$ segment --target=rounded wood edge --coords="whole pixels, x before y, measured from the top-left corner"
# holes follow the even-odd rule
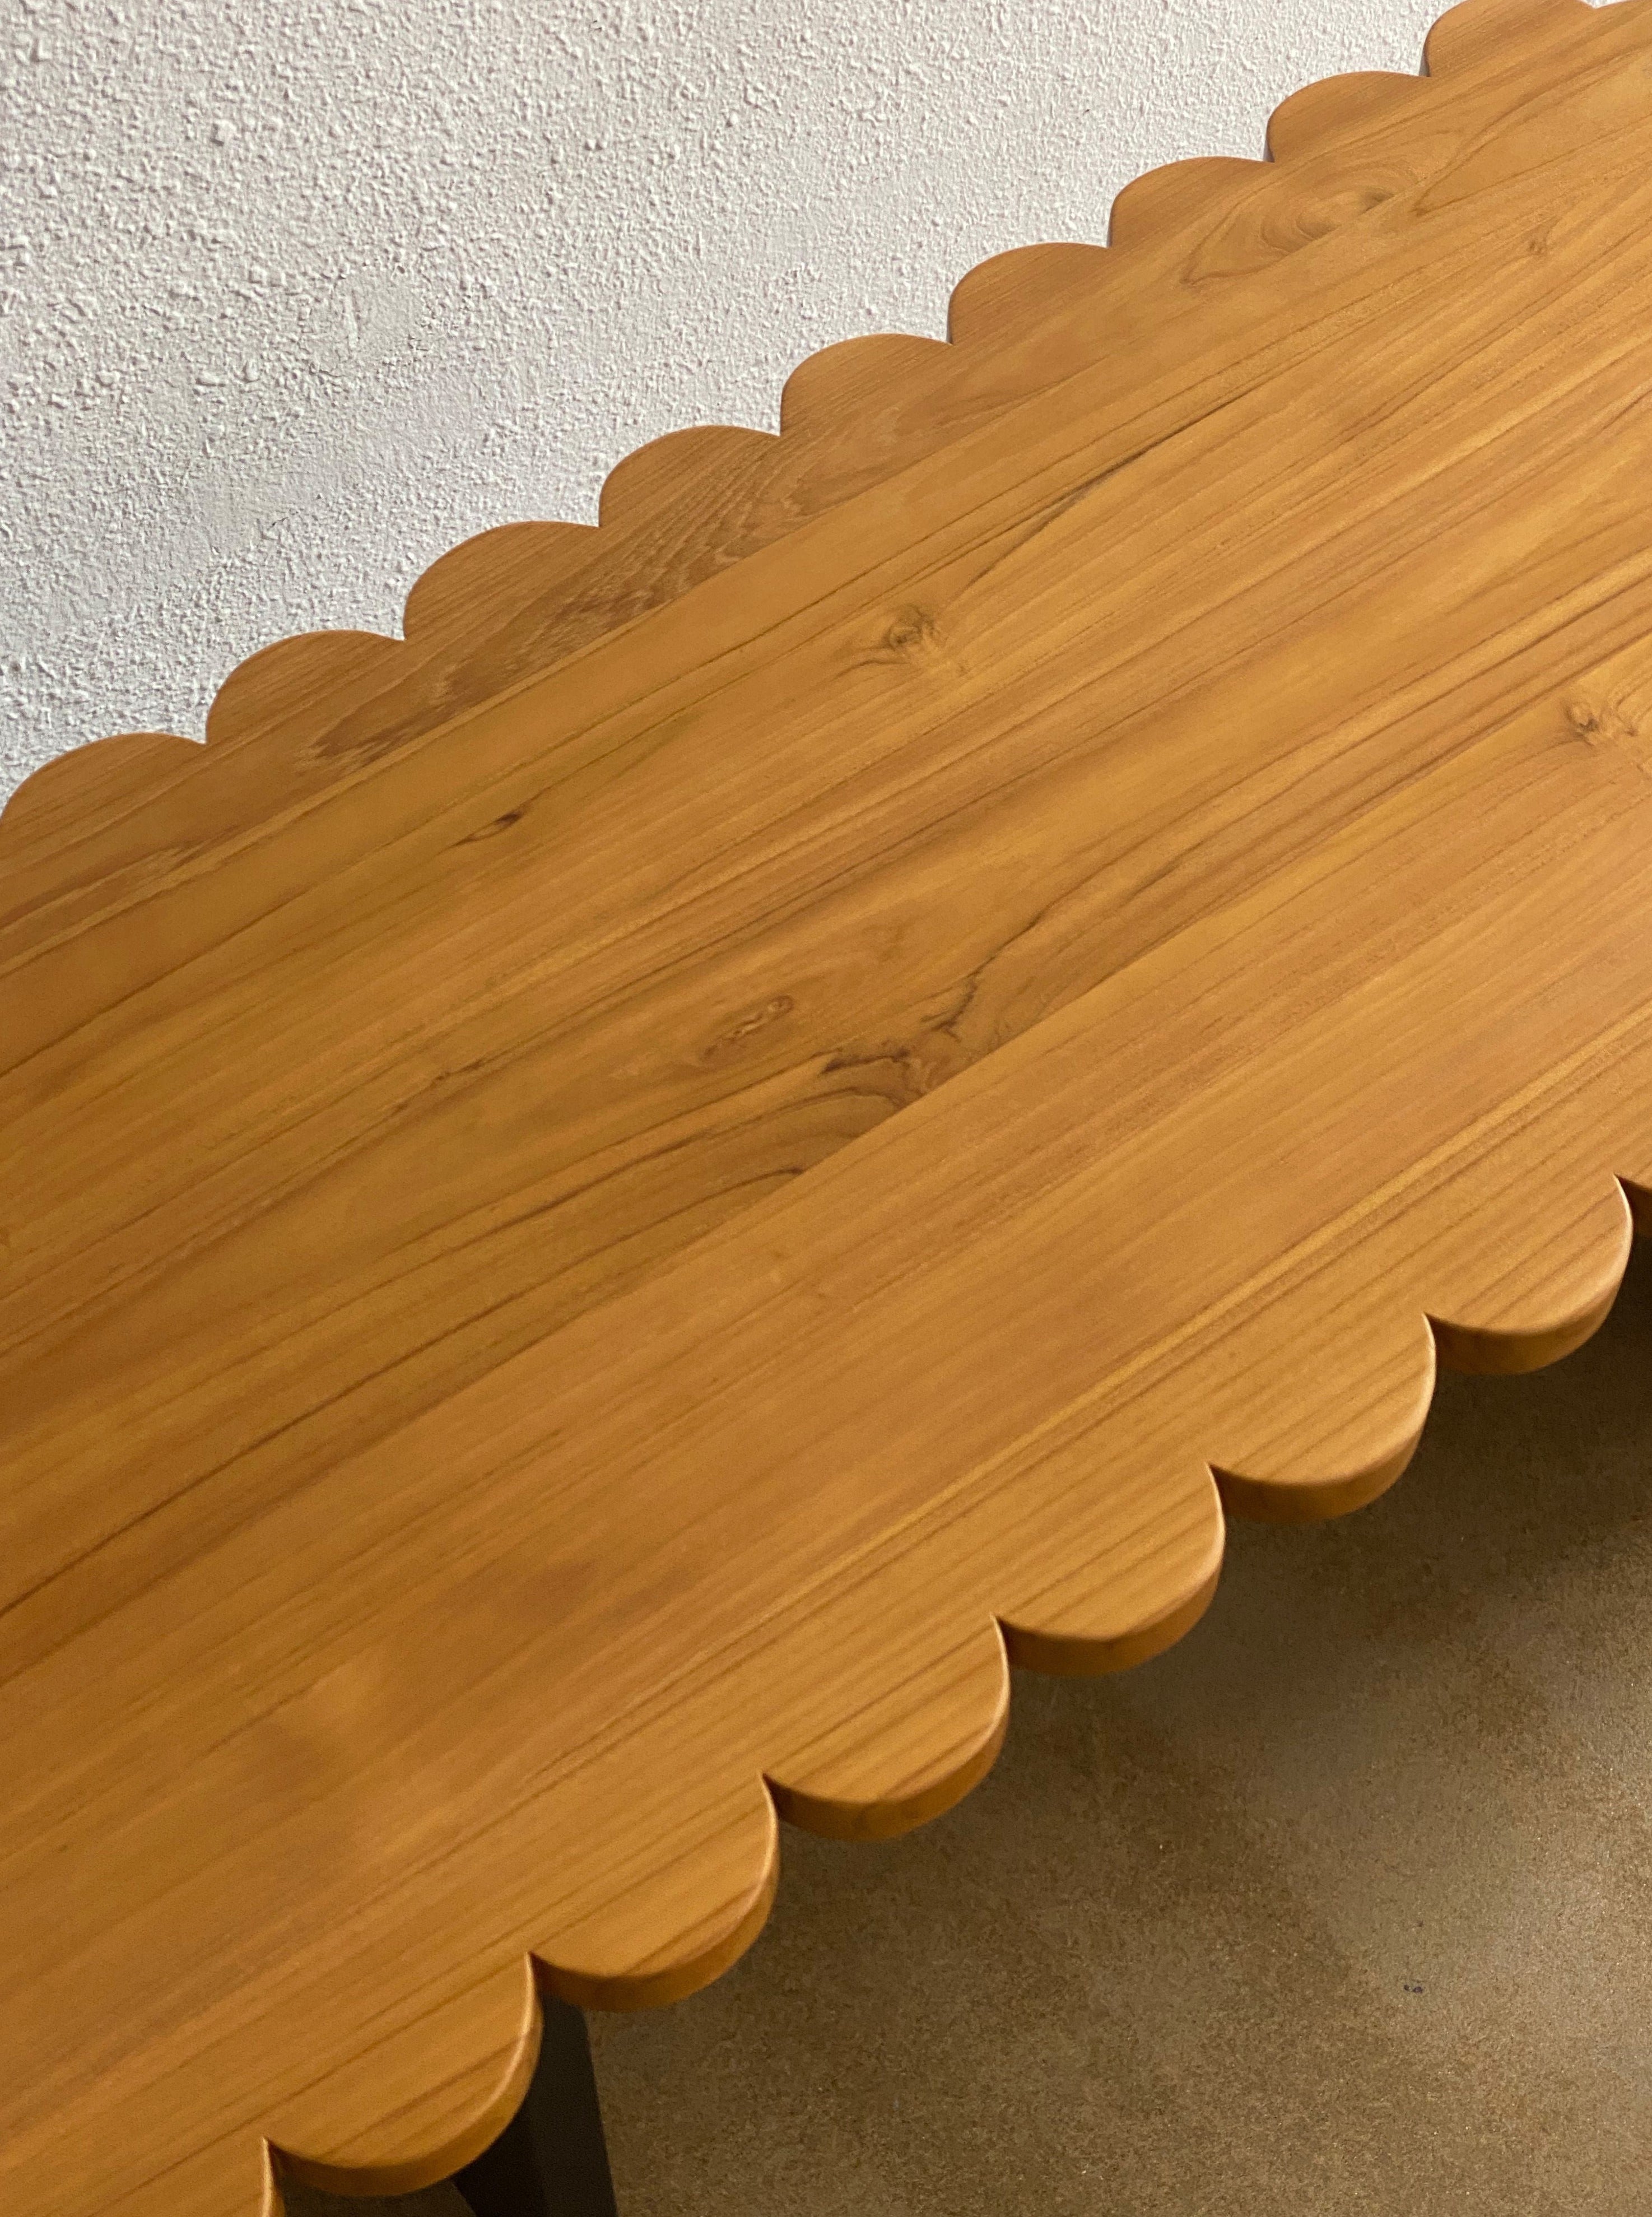
[[[1107,248],[1092,242],[1055,241],[1030,244],[996,254],[975,265],[954,285],[948,302],[947,332],[951,343],[965,347],[983,346],[1022,335],[1105,280],[1112,266]]]
[[[288,2217],[287,2200],[282,2189],[279,2171],[279,2156],[272,2143],[266,2139],[262,2144],[262,2194],[259,2217]]]
[[[317,702],[331,702],[342,693],[379,689],[394,682],[405,660],[404,643],[378,633],[346,629],[322,629],[287,637],[256,651],[234,667],[220,684],[208,708],[205,728],[209,749],[253,738],[278,725],[305,721]]]
[[[1002,1751],[1008,1731],[1008,1709],[989,1737],[942,1782],[938,1782],[919,1794],[876,1804],[859,1805],[816,1796],[770,1782],[779,1814],[786,1821],[819,1836],[842,1840],[873,1842],[897,1837],[941,1814],[957,1804],[987,1775]]]
[[[200,743],[176,733],[136,732],[111,735],[82,743],[49,758],[22,780],[0,803],[0,842],[28,831],[35,836],[48,828],[52,815],[61,812],[66,825],[93,801],[110,813],[140,805],[175,772],[189,770],[201,756]]]
[[[594,549],[596,526],[557,521],[524,520],[490,527],[456,544],[436,559],[415,579],[404,601],[402,627],[405,641],[420,645],[426,638],[462,629],[480,602],[510,588],[538,560],[552,569],[575,564]]]
[[[1454,1325],[1430,1317],[1441,1363],[1455,1371],[1480,1375],[1520,1375],[1544,1368],[1576,1350],[1600,1328],[1614,1305],[1619,1287],[1616,1286],[1565,1319],[1541,1331],[1516,1335]]]
[[[1280,102],[1270,115],[1264,140],[1269,161],[1285,164],[1310,155],[1343,132],[1357,130],[1373,121],[1383,121],[1426,96],[1426,82],[1396,71],[1347,72],[1305,85]]]
[[[1226,1511],[1247,1521],[1284,1525],[1298,1525],[1332,1520],[1362,1508],[1387,1491],[1410,1465],[1422,1436],[1421,1424],[1409,1438],[1359,1470],[1328,1479],[1311,1480],[1263,1480],[1218,1467],[1213,1473]]]
[[[525,2097],[537,2064],[543,2035],[543,2017],[533,1962],[525,1955],[521,1963],[524,2006],[519,2035],[496,2084],[460,2127],[410,2154],[358,2165],[332,2162],[285,2147],[267,2138],[264,2141],[267,2217],[284,2217],[286,2205],[280,2182],[284,2174],[323,2191],[350,2198],[399,2195],[443,2182],[481,2154],[507,2128]]]
[[[1267,164],[1235,156],[1193,157],[1150,170],[1125,185],[1113,201],[1109,218],[1108,246],[1115,252],[1135,252],[1154,246],[1191,223],[1205,220],[1217,205],[1245,191],[1267,174]]]
[[[743,1955],[760,1934],[770,1913],[778,1888],[780,1868],[777,1830],[771,1825],[768,1851],[761,1877],[735,1917],[711,1940],[688,1955],[631,1973],[594,1974],[564,1967],[539,1955],[533,1958],[536,1976],[542,1989],[583,2009],[624,2012],[661,2007],[684,1999],[715,1981]]]
[[[905,384],[921,393],[930,374],[946,368],[951,358],[945,342],[917,335],[890,332],[868,334],[839,341],[807,355],[790,373],[781,390],[779,413],[781,435],[852,430],[861,411],[890,386]]]
[[[1168,1649],[1194,1627],[1208,1609],[1220,1579],[1221,1557],[1219,1547],[1217,1562],[1189,1593],[1164,1610],[1123,1634],[1104,1639],[1046,1633],[1001,1620],[1010,1663],[1049,1677],[1089,1677],[1108,1675],[1137,1666]]]
[[[769,1775],[765,1780],[778,1813],[785,1820],[819,1836],[847,1841],[872,1842],[896,1838],[945,1813],[963,1799],[990,1770],[1004,1745],[1009,1721],[1008,1659],[1002,1628],[994,1623],[992,1628],[1003,1667],[996,1708],[976,1741],[964,1749],[952,1766],[914,1792],[864,1802],[814,1793]]]
[[[1592,1248],[1587,1259],[1595,1281],[1570,1305],[1523,1328],[1485,1325],[1428,1313],[1439,1361],[1451,1368],[1476,1375],[1519,1375],[1544,1368],[1577,1349],[1600,1327],[1614,1306],[1628,1267],[1638,1220],[1635,1201],[1626,1182],[1617,1178],[1607,1190],[1618,1204],[1612,1237]]]
[[[1423,70],[1426,76],[1437,77],[1470,68],[1558,29],[1581,28],[1595,12],[1585,0],[1463,0],[1435,21],[1424,40]]]
[[[1643,1238],[1652,1238],[1652,1184],[1622,1176],[1618,1182],[1628,1204],[1635,1234]]]
[[[656,516],[685,497],[712,492],[730,469],[753,459],[764,460],[777,448],[778,434],[738,426],[707,423],[675,429],[631,451],[609,471],[600,491],[598,507],[598,532],[632,528]],[[715,543],[715,531],[706,534],[708,545]]]

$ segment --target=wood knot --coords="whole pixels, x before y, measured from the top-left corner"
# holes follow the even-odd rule
[[[863,636],[865,642],[854,654],[852,666],[861,669],[897,667],[928,673],[957,664],[943,637],[942,627],[935,614],[921,604],[910,602],[874,620],[879,627]]]
[[[911,656],[935,645],[938,639],[938,627],[932,615],[915,604],[900,611],[888,627],[882,644],[891,656],[904,658]]]
[[[1645,733],[1643,719],[1631,702],[1616,698],[1594,705],[1581,698],[1568,703],[1565,717],[1572,732],[1591,748],[1616,750],[1627,756],[1644,772],[1652,775],[1652,741]]]
[[[478,829],[468,834],[458,843],[461,845],[472,843],[502,835],[521,821],[528,812],[528,804],[522,804],[502,813]]]
[[[740,1016],[711,1042],[700,1057],[702,1064],[714,1068],[737,1058],[755,1038],[794,1011],[796,1004],[792,995],[780,993]]]

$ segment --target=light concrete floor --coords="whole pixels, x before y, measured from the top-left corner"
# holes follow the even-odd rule
[[[993,1775],[952,1815],[891,1847],[853,1849],[787,1832],[780,1899],[764,1937],[717,1987],[669,2012],[594,2023],[621,2217],[1632,2217],[1652,2200],[1652,1257],[1643,1249],[1607,1328],[1567,1363],[1522,1380],[1443,1380],[1420,1456],[1392,1494],[1346,1522],[1297,1531],[1236,1526],[1224,1579],[1208,1620],[1171,1653],[1134,1674],[1097,1683],[1018,1678],[1009,1742]],[[406,2217],[451,2217],[459,2202],[446,2187],[383,2206],[293,2195],[293,2217],[380,2208]]]

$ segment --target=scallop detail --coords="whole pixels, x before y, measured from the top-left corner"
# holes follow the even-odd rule
[[[1008,1661],[1000,1629],[984,1612],[977,1626],[960,1633],[924,1606],[922,1595],[890,1593],[891,1638],[875,1652],[867,1652],[857,1625],[816,1625],[812,1640],[822,1676],[833,1688],[829,1710],[792,1746],[770,1757],[765,1771],[780,1816],[804,1829],[839,1839],[895,1837],[951,1806],[985,1775],[1002,1744],[1010,1709]]]
[[[447,2175],[484,2146],[512,2112],[532,2068],[539,1986],[586,2006],[635,2007],[679,1998],[726,1968],[761,1930],[779,1876],[774,1805],[797,1821],[840,1837],[881,1837],[937,1813],[983,1774],[1002,1739],[1008,1711],[1006,1659],[1056,1672],[1116,1668],[1159,1651],[1198,1621],[1219,1572],[1224,1528],[1207,1454],[1233,1507],[1286,1522],[1350,1507],[1384,1457],[1407,1454],[1426,1411],[1433,1373],[1424,1309],[1518,1355],[1513,1368],[1561,1351],[1555,1337],[1611,1300],[1627,1251],[1623,1193],[1593,1167],[1610,1149],[1646,1176],[1651,1042],[1555,1096],[1487,1152],[1446,1150],[1428,1190],[1371,1213],[1351,1244],[1318,1248],[1228,1331],[1207,1331],[1128,1389],[1070,1409],[980,1474],[969,1498],[928,1511],[904,1549],[878,1551],[876,1593],[835,1579],[831,1604],[804,1605],[745,1665],[722,1671],[613,1754],[616,1779],[583,1782],[594,1834],[551,1880],[559,1913],[525,1961],[510,1946],[516,1900],[546,1897],[531,1796],[494,1842],[485,1882],[463,1889],[493,1915],[497,1936],[474,1979],[426,1994],[404,1975],[405,1931],[385,1930],[383,1963],[354,1955],[353,1985],[398,1998],[370,2047],[332,2066],[325,2051],[327,1961],[289,2004],[304,2041],[255,2027],[258,2051],[302,2056],[303,2090],[272,2095],[260,2117],[272,2148],[270,2210],[285,2175],[348,2193],[406,2191]],[[786,1745],[766,1745],[765,1691],[778,1670],[806,1693],[786,1708]],[[669,1855],[626,1880],[620,1836],[641,1830],[669,1843]],[[1014,1504],[1014,1561],[1004,1561],[1005,1503]],[[250,2052],[231,2075],[260,2086]],[[1290,1394],[1255,1391],[1269,1377],[1291,1380]],[[874,1650],[864,1638],[869,1608],[883,1631]],[[672,1788],[638,1817],[663,1772]],[[972,1609],[986,1596],[1003,1630]]]
[[[1015,340],[1045,318],[1060,312],[1105,281],[1110,266],[1106,249],[1091,243],[1052,242],[1013,249],[977,264],[954,287],[948,306],[948,337],[954,345],[990,347]]]
[[[1199,1620],[1214,1593],[1223,1556],[1225,1526],[1210,1469],[1186,1448],[1174,1418],[1125,1436],[1111,1420],[1116,1412],[1102,1401],[1063,1416],[1056,1428],[1008,1458],[999,1479],[1013,1485],[1024,1527],[1012,1584],[1001,1566],[992,1584],[1008,1652],[1014,1663],[1052,1676],[1096,1676],[1132,1667],[1169,1647]]]
[[[268,736],[274,744],[324,728],[342,711],[373,707],[400,676],[406,657],[398,643],[373,633],[342,631],[302,634],[275,643],[239,664],[216,695],[206,719],[207,745],[235,745]]]
[[[1369,1253],[1351,1248],[1260,1300],[1217,1337],[1193,1386],[1212,1414],[1205,1444],[1226,1508],[1234,1515],[1279,1524],[1319,1521],[1363,1507],[1399,1479],[1419,1443],[1435,1383],[1435,1350],[1425,1315],[1373,1275]],[[1294,1382],[1289,1397],[1267,1390],[1267,1381],[1285,1374]]]
[[[529,522],[488,530],[443,555],[408,595],[404,643],[354,633],[306,634],[262,651],[230,674],[207,719],[208,747],[255,742],[272,756],[261,775],[237,774],[231,793],[192,795],[191,822],[205,847],[243,837],[286,808],[302,806],[382,755],[422,737],[679,594],[980,421],[983,409],[1017,398],[1079,365],[1061,350],[1027,344],[1039,325],[1104,300],[1126,260],[1169,256],[1156,282],[1242,273],[1357,219],[1412,173],[1365,175],[1391,154],[1427,91],[1411,79],[1364,72],[1310,85],[1275,111],[1267,139],[1276,164],[1304,164],[1304,199],[1259,202],[1255,221],[1237,215],[1267,176],[1262,164],[1224,158],[1179,162],[1137,179],[1113,203],[1110,250],[1076,242],[1031,246],[989,258],[959,282],[949,313],[950,345],[892,334],[841,343],[799,366],[782,396],[782,437],[717,425],[670,434],[622,460],[602,488],[600,528]],[[1426,49],[1431,74],[1460,73],[1513,45],[1579,33],[1595,19],[1585,0],[1467,0],[1437,22]],[[152,763],[166,775],[165,749],[147,738],[139,750],[117,741],[138,808],[138,785]],[[4,813],[0,853],[38,813],[29,780]],[[99,837],[76,859],[82,879],[128,868]],[[1359,176],[1322,174],[1330,147],[1346,134]],[[102,819],[108,806],[95,787],[67,806]],[[1106,356],[1106,330],[1088,334],[1082,361]],[[55,814],[69,792],[58,763],[49,765]],[[96,775],[83,748],[71,776],[108,776],[109,753]],[[27,880],[30,905],[51,895],[38,870]],[[1201,239],[1233,224],[1236,235],[1201,252]]]
[[[1418,79],[1389,72],[1360,72],[1340,76],[1307,86],[1280,104],[1271,115],[1267,133],[1267,154],[1275,162],[1298,160],[1316,153],[1342,135],[1389,122],[1409,110],[1427,96],[1426,86]]]
[[[687,1806],[679,1792],[663,1797],[657,1818],[669,1849],[664,1874],[651,1859],[628,1893],[621,1874],[593,1853],[584,1858],[589,1910],[570,1903],[555,1933],[531,1947],[541,1979],[557,1995],[581,2007],[622,2010],[656,2006],[686,1998],[710,1982],[737,1960],[760,1932],[772,1905],[780,1874],[775,1809],[755,1764],[746,1762],[721,1708],[704,1696],[692,1713],[673,1715],[661,1738],[680,1746],[684,1734],[703,1734],[707,1759],[697,1794]]]
[[[1593,12],[1586,0],[1464,0],[1436,21],[1425,40],[1424,65],[1429,77],[1441,77],[1495,61],[1503,53],[1555,35],[1564,36],[1586,28]]]
[[[277,2195],[285,2177],[333,2194],[399,2195],[447,2179],[487,2148],[509,2122],[526,2093],[539,2052],[541,2020],[533,1965],[518,1952],[431,2008],[405,2010],[366,2052],[324,2076],[272,2113],[268,2134],[272,2181]],[[329,2016],[324,1996],[307,2021],[296,2050],[324,2048]],[[433,2052],[443,2056],[443,2068],[434,2081],[428,2066]]]
[[[709,516],[715,516],[722,490],[761,463],[773,441],[771,435],[726,426],[700,426],[671,432],[632,452],[616,466],[604,482],[599,502],[599,525],[624,528],[655,522],[687,499],[701,505]]]
[[[1125,188],[1113,202],[1108,243],[1114,250],[1137,251],[1159,245],[1195,227],[1207,225],[1213,210],[1224,207],[1267,177],[1263,164],[1231,157],[1197,157],[1168,164],[1144,174]]]
[[[811,355],[791,374],[781,392],[780,414],[782,435],[830,436],[853,429],[864,411],[898,404],[903,393],[912,398],[927,398],[937,379],[950,371],[952,357],[945,343],[901,334],[878,334],[843,341]]]
[[[511,1770],[484,1866],[454,1879],[469,1913],[493,1918],[473,1983],[424,1995],[405,1960],[427,1937],[395,1929],[357,1986],[396,1999],[374,2046],[336,2061],[325,2051],[327,1966],[293,2002],[288,2034],[232,2059],[239,2183],[267,2134],[272,2171],[356,2191],[399,2191],[441,2176],[484,2146],[509,2115],[532,2066],[536,1985],[585,2005],[636,2006],[676,1999],[718,1974],[760,1931],[778,1881],[777,1813],[838,1837],[881,1837],[936,1813],[985,1772],[1003,1734],[1009,1662],[1064,1672],[1134,1664],[1186,1632],[1209,1601],[1221,1563],[1224,1509],[1289,1521],[1347,1510],[1390,1483],[1416,1442],[1439,1358],[1479,1369],[1525,1369],[1576,1345],[1608,1308],[1624,1264],[1631,1208],[1652,1223],[1646,1058],[1575,1085],[1467,1170],[1445,1161],[1431,1194],[1369,1220],[1332,1261],[1313,1259],[1156,1377],[1136,1383],[1129,1426],[1105,1399],[1062,1414],[1056,1427],[1004,1454],[885,1567],[876,1621],[894,1627],[873,1655],[826,1612],[774,1631],[816,1659],[812,1706],[772,1726],[763,1701],[773,1652],[707,1676],[703,1695],[635,1731],[613,1760],[632,1795],[651,1794],[649,1732],[672,1788],[642,1828],[632,1798],[613,1838],[582,1841],[582,1868],[547,1868],[531,1781]],[[644,547],[677,580],[829,499],[795,465],[799,445],[844,437],[886,371],[905,394],[928,391],[948,365],[933,342],[855,341],[793,376],[781,436],[719,429],[676,435],[630,458],[605,490],[601,528],[523,524],[483,534],[437,563],[410,595],[405,645],[347,633],[283,643],[241,666],[216,703],[206,751],[155,735],[108,742],[40,774],[6,819],[46,852],[43,902],[129,899],[140,833],[180,883],[211,846],[352,775],[380,748],[411,744],[468,706],[656,601],[626,546]],[[1211,208],[1277,186],[1261,164],[1176,164],[1177,176],[1123,196],[1122,238],[1162,248]],[[961,327],[1011,279],[1045,315],[1118,270],[1129,243],[1108,250],[1056,249],[965,299]],[[1477,4],[1446,20],[1559,22],[1565,0],[1535,11]],[[644,1829],[669,1849],[642,1871],[624,1866],[622,1836]],[[730,487],[767,485],[784,491],[733,529]],[[282,2050],[302,2061],[304,2084],[271,2086],[260,2059]],[[1285,1375],[1305,1384],[1277,1410],[1254,1381]],[[946,1609],[923,1606],[932,1574],[953,1598]],[[1464,66],[1456,31],[1440,49],[1442,69]],[[1014,1504],[1014,1561],[1002,1547],[1004,1502]],[[683,1794],[684,1738],[700,1759]],[[90,794],[100,828],[78,831]],[[351,1919],[374,1908],[365,1885]]]
[[[1621,1184],[1582,1176],[1557,1185],[1550,1166],[1533,1164],[1524,1177],[1509,1164],[1482,1177],[1491,1190],[1458,1192],[1449,1228],[1441,1228],[1438,1253],[1421,1281],[1441,1362],[1456,1369],[1487,1374],[1518,1374],[1545,1366],[1578,1348],[1604,1321],[1616,1299],[1630,1257],[1635,1224]]]
[[[402,627],[409,644],[457,639],[483,609],[525,608],[561,578],[575,578],[591,556],[595,528],[564,522],[525,522],[496,527],[459,544],[438,559],[416,579],[405,601]]]

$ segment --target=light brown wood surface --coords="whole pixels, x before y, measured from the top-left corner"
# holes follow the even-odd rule
[[[1209,1599],[1228,1506],[1285,1520],[1357,1506],[1402,1469],[1427,1411],[1435,1358],[1513,1369],[1564,1353],[1605,1314],[1652,1170],[1652,6],[1474,1],[1435,31],[1429,80],[1341,80],[1279,110],[1268,165],[1179,165],[1120,196],[1112,245],[990,263],[959,287],[953,347],[869,341],[794,378],[779,441],[718,431],[662,443],[615,472],[600,531],[533,525],[459,549],[415,590],[406,643],[305,640],[254,659],[226,689],[206,750],[162,738],[108,742],[42,772],[0,822],[0,1441],[4,1457],[0,2202],[6,2209],[241,2217],[293,2171],[362,2191],[441,2177],[498,2129],[533,2063],[535,1978],[588,2004],[665,2001],[716,1974],[759,1929],[776,1876],[775,1813],[845,1835],[892,1832],[947,1806],[991,1762],[1007,1720],[1007,1658],[1054,1670],[1117,1668],[1176,1638]]]

